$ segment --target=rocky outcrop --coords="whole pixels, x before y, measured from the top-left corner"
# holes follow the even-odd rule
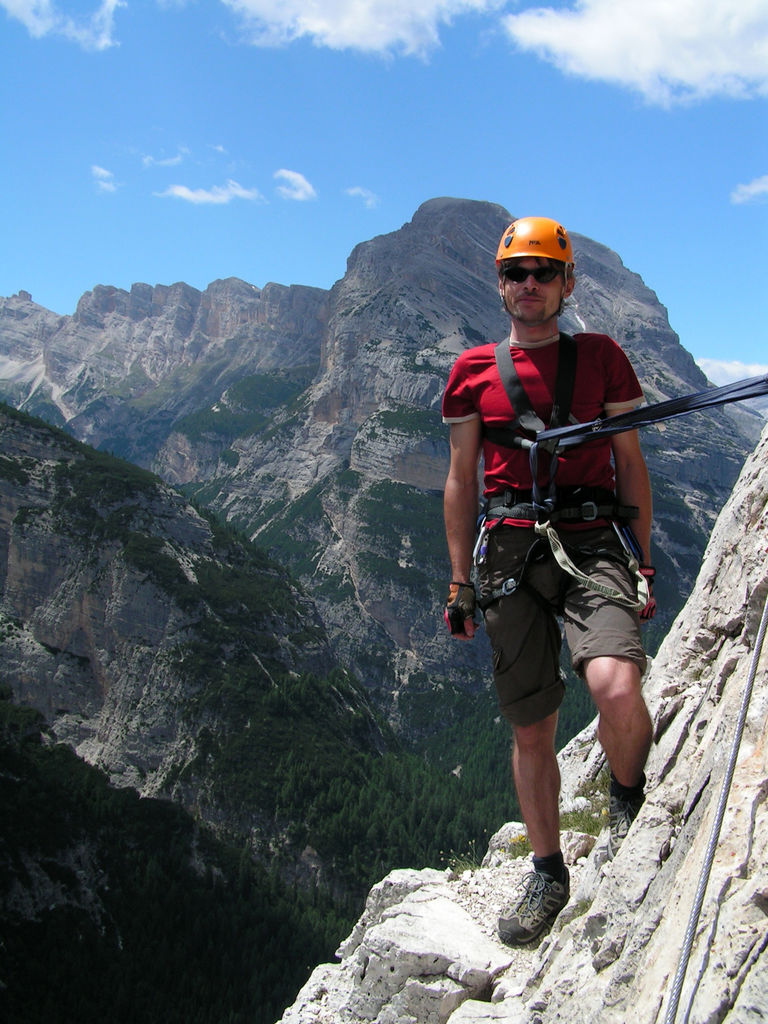
[[[283,1024],[463,1024],[504,1021],[510,1024],[626,1024],[648,1024],[673,1018],[676,1003],[687,1020],[740,1024],[765,1019],[768,997],[768,646],[760,652],[768,593],[768,428],[718,519],[692,595],[661,648],[646,680],[646,694],[656,728],[648,769],[648,798],[616,859],[607,861],[605,831],[596,838],[565,831],[564,850],[571,867],[573,897],[549,934],[533,949],[511,949],[498,942],[493,924],[528,865],[513,855],[523,827],[511,824],[494,838],[482,866],[460,872],[394,872],[373,889],[360,922],[338,952],[339,963],[318,967],[282,1019]],[[560,753],[564,811],[600,816],[602,758],[592,725]],[[681,962],[687,934],[691,938],[690,956]],[[715,855],[708,875],[705,856],[711,847]]]

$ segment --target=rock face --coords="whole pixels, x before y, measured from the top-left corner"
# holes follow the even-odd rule
[[[511,214],[495,204],[444,198],[427,201],[400,230],[359,244],[350,255],[345,275],[330,291],[270,284],[261,289],[234,279],[213,282],[203,293],[181,283],[168,287],[137,284],[128,292],[102,285],[83,296],[73,317],[58,317],[19,295],[0,302],[0,395],[29,412],[46,416],[84,440],[161,474],[256,539],[311,592],[339,659],[355,674],[398,730],[410,731],[408,708],[440,684],[470,696],[486,685],[489,655],[483,634],[474,645],[448,645],[441,616],[448,570],[440,498],[448,463],[447,432],[440,419],[440,400],[452,362],[462,349],[504,336],[509,324],[499,305],[493,260],[495,245]],[[655,491],[654,561],[658,570],[659,615],[648,637],[653,651],[689,592],[712,525],[758,435],[757,416],[728,409],[679,419],[643,435]],[[650,401],[703,389],[707,381],[676,336],[658,299],[609,249],[583,236],[574,236],[578,285],[562,324],[567,331],[598,330],[612,334],[627,347]]]
[[[338,952],[340,963],[319,967],[282,1018],[283,1024],[434,1024],[503,1021],[512,1024],[627,1024],[646,1024],[675,1019],[674,1006],[691,1021],[745,1024],[768,1017],[768,645],[761,651],[768,597],[768,428],[716,523],[693,593],[662,646],[646,680],[646,694],[655,725],[655,740],[648,764],[648,798],[616,859],[607,861],[605,830],[597,839],[564,832],[564,851],[572,873],[572,900],[543,941],[530,950],[505,948],[494,935],[494,922],[528,865],[512,856],[521,827],[510,824],[493,839],[482,867],[455,875],[433,871],[393,873],[372,890],[362,919]],[[593,724],[562,751],[563,809],[600,812],[593,793],[602,762]],[[692,939],[689,959],[680,962],[687,931]],[[710,847],[714,854],[709,875],[705,855]]]
[[[308,675],[322,680],[338,667],[312,601],[272,562],[204,517],[171,488],[150,473],[101,454],[27,416],[0,411],[0,684],[11,687],[16,701],[34,707],[44,715],[58,741],[69,744],[83,759],[103,769],[113,783],[134,788],[144,795],[171,797],[235,831],[260,828],[265,805],[252,776],[269,790],[277,764],[270,738],[291,710],[289,687]],[[339,756],[349,740],[353,749],[377,747],[378,730],[364,702],[340,682],[327,690],[327,705],[314,710],[315,722],[304,736],[302,755],[306,760],[315,740],[339,732]],[[227,744],[248,737],[252,722],[265,732],[236,762],[241,785],[250,773],[256,796],[231,800],[225,773]],[[285,823],[273,820],[270,830],[278,833]]]

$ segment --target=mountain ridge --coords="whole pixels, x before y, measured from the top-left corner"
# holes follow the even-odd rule
[[[499,304],[493,262],[495,242],[512,216],[498,204],[445,197],[425,201],[401,229],[360,243],[350,253],[345,274],[329,291],[271,284],[261,289],[233,279],[214,283],[202,294],[180,284],[165,288],[136,285],[127,293],[101,286],[81,299],[76,319],[43,314],[20,299],[0,301],[0,396],[32,412],[51,415],[80,438],[151,469],[255,539],[312,591],[336,652],[398,729],[409,728],[401,707],[441,683],[470,695],[486,686],[488,652],[484,637],[458,652],[449,648],[441,618],[448,561],[440,534],[440,495],[448,461],[447,433],[440,420],[440,399],[453,359],[464,348],[504,335],[508,322]],[[648,636],[653,650],[689,592],[709,530],[759,432],[760,418],[726,408],[644,431],[643,440],[654,486],[658,617]],[[574,235],[578,286],[561,322],[565,331],[598,330],[615,335],[632,358],[649,402],[703,388],[708,383],[673,331],[658,298],[610,249],[581,235]]]

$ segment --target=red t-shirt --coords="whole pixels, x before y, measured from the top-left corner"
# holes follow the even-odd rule
[[[589,422],[604,414],[613,415],[638,406],[643,398],[639,383],[627,356],[616,342],[607,335],[585,333],[575,335],[578,354],[571,412],[578,422]],[[501,380],[496,364],[493,343],[465,350],[453,366],[444,395],[442,406],[443,421],[449,425],[479,417],[487,426],[504,426],[514,418],[514,412]],[[548,426],[552,407],[559,346],[556,340],[537,347],[512,347],[514,365],[534,411]],[[558,487],[582,486],[614,489],[615,478],[611,461],[611,439],[603,438],[569,448],[559,456],[556,480]],[[528,451],[522,449],[499,446],[483,438],[485,495],[498,493],[510,488],[529,490],[532,485]],[[548,458],[544,454],[540,460],[540,484],[545,485],[549,478]]]

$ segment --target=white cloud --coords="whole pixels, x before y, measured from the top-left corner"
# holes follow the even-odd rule
[[[210,189],[192,189],[183,185],[173,185],[164,191],[154,194],[161,197],[175,198],[195,204],[226,204],[235,199],[241,199],[254,201],[264,199],[258,189],[246,189],[237,182],[231,179],[223,186],[215,186]]]
[[[4,8],[9,16],[21,22],[33,38],[40,38],[49,35],[58,35],[78,44],[87,50],[103,50],[115,45],[114,34],[114,21],[116,9],[127,5],[121,0],[104,0],[92,14],[76,19],[60,12],[52,0],[0,0],[0,7]]]
[[[311,39],[315,44],[336,49],[353,49],[381,53],[423,54],[439,44],[438,30],[441,24],[449,23],[454,17],[472,11],[483,11],[497,8],[504,0],[421,0],[417,4],[412,0],[315,0],[309,3],[304,0],[222,0],[241,17],[250,41],[257,45],[272,46],[284,44],[303,37]]]
[[[535,7],[503,19],[506,30],[520,48],[533,51],[566,72],[589,79],[606,81],[640,91],[648,101],[665,105],[677,101],[722,96],[741,98],[768,96],[768,5],[762,0],[645,0],[641,5],[635,0],[573,0],[569,8]]]
[[[696,363],[711,382],[718,386],[729,384],[754,377],[762,377],[768,375],[768,364],[758,363],[746,363],[730,360],[720,360],[705,358],[697,358]],[[768,397],[759,397],[738,404],[747,407],[768,419]]]
[[[719,386],[754,377],[768,374],[768,364],[754,363],[746,363],[730,360],[719,360],[707,358],[700,358],[695,361],[711,382]]]
[[[97,165],[92,165],[91,169],[91,173],[98,189],[103,192],[111,193],[116,191],[118,186],[114,179],[114,173]]]
[[[747,184],[741,184],[737,186],[731,194],[730,200],[734,204],[742,204],[763,199],[768,199],[768,175],[764,175]]]
[[[168,167],[180,165],[189,154],[189,150],[184,147],[180,147],[175,156],[169,157],[154,157],[150,155],[145,155],[142,159],[142,163],[144,167]]]
[[[280,169],[274,173],[274,178],[284,183],[276,188],[281,198],[298,201],[305,201],[315,199],[317,194],[314,188],[306,178],[298,172],[285,169]]]
[[[376,194],[369,190],[359,186],[345,189],[347,195],[354,198],[360,198],[366,207],[370,209],[378,206],[380,200]]]

